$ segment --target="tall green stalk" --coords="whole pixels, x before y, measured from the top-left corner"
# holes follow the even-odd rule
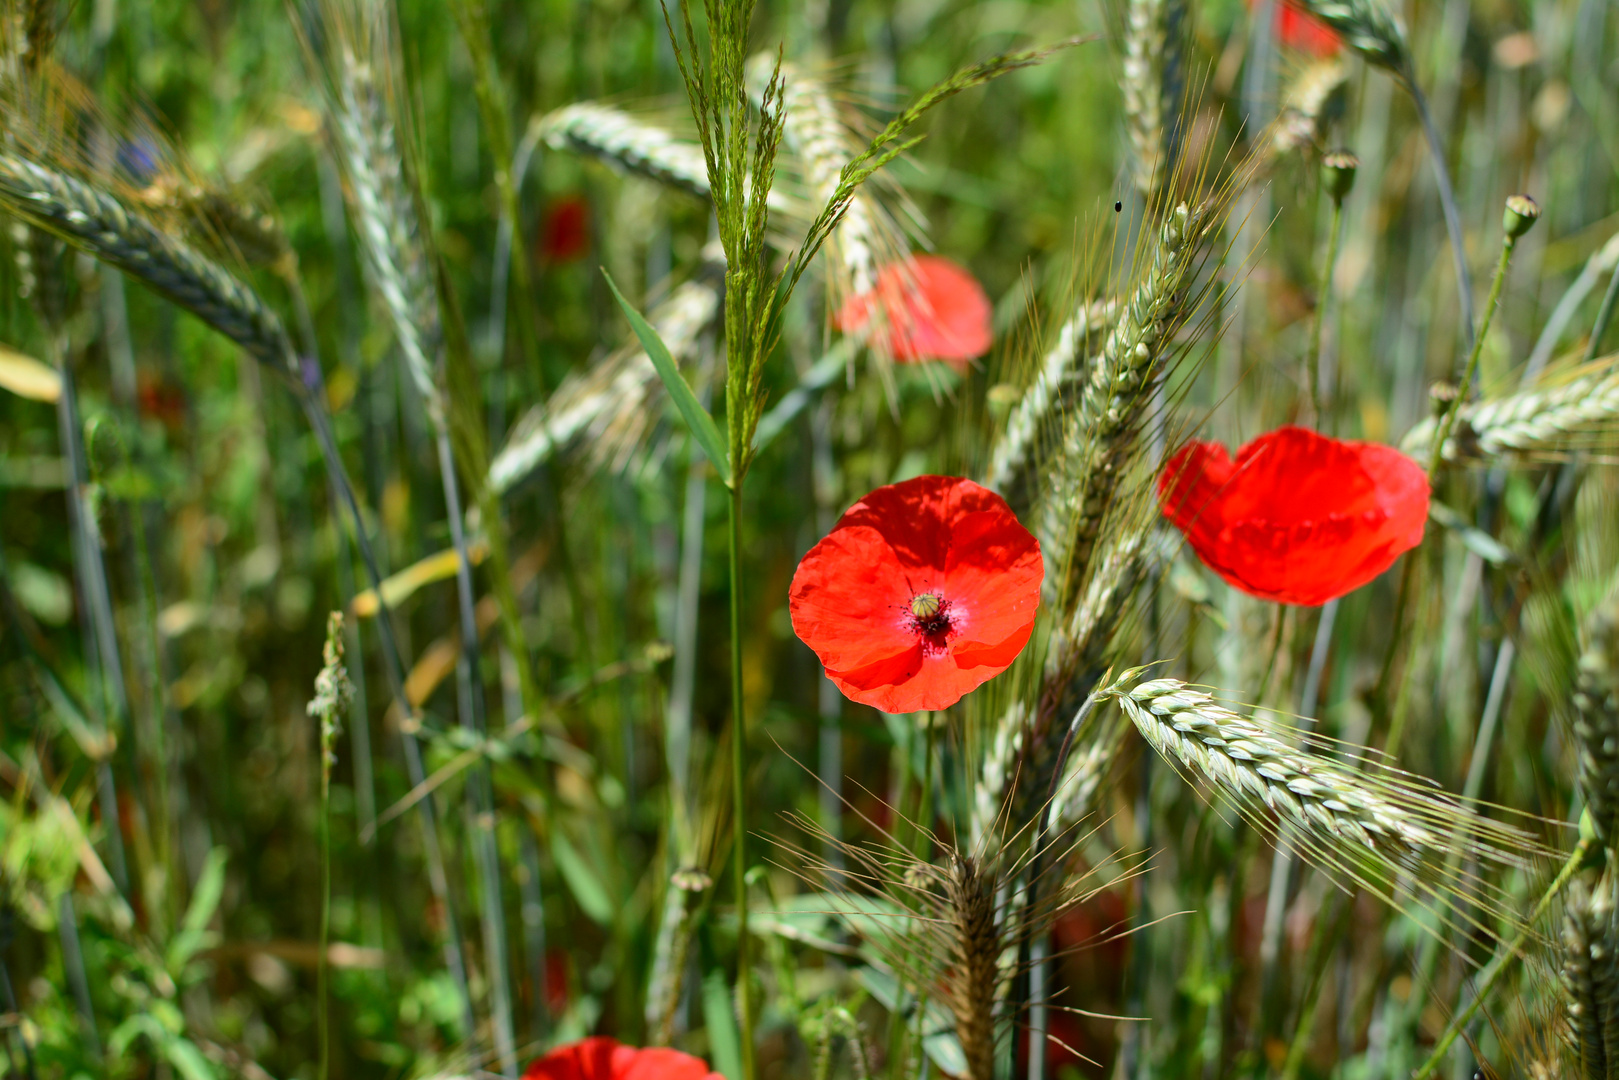
[[[1428,482],[1431,489],[1443,459],[1443,451],[1473,384],[1485,341],[1503,290],[1506,275],[1517,240],[1528,232],[1540,214],[1539,206],[1527,196],[1515,195],[1508,198],[1504,212],[1502,246],[1480,327],[1475,337],[1461,381],[1438,424],[1427,467]],[[1408,556],[1402,566],[1393,615],[1393,629],[1383,659],[1373,699],[1386,714],[1388,707],[1387,694],[1395,658],[1399,653],[1404,635],[1405,617],[1415,560]],[[1404,712],[1396,708],[1384,748],[1388,754],[1396,754],[1403,726]]]
[[[740,1032],[740,1043],[743,1080],[751,1080],[755,1075],[753,1030],[754,1026],[750,986],[750,952],[746,874],[746,800],[745,796],[746,740],[741,613],[741,581],[740,564],[741,540],[742,489],[739,477],[730,491],[728,541],[730,640],[732,714],[733,863],[738,929],[736,995]]]

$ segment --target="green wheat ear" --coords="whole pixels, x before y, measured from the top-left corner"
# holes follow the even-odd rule
[[[1172,678],[1140,680],[1144,668],[1127,671],[1101,693],[1118,705],[1147,742],[1190,781],[1233,807],[1276,846],[1289,849],[1346,887],[1359,886],[1402,911],[1410,907],[1430,912],[1442,927],[1465,927],[1497,936],[1501,926],[1523,930],[1523,913],[1508,894],[1462,866],[1469,861],[1508,870],[1540,867],[1554,856],[1525,832],[1484,817],[1466,803],[1447,797],[1420,778],[1368,762],[1361,747],[1331,745],[1304,732],[1275,725],[1266,711],[1234,710],[1204,691]]]

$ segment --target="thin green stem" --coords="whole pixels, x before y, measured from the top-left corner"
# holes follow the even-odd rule
[[[1468,397],[1488,332],[1504,286],[1506,274],[1516,242],[1512,236],[1506,234],[1503,238],[1501,252],[1492,282],[1481,326],[1472,343],[1468,361],[1454,399],[1448,405],[1439,423],[1427,468],[1430,489],[1443,459],[1442,454],[1463,404]],[[1402,568],[1393,615],[1393,627],[1382,662],[1373,698],[1376,707],[1388,716],[1388,689],[1395,658],[1399,654],[1403,641],[1414,560],[1408,555]],[[1387,752],[1394,753],[1396,728],[1391,728],[1389,742],[1384,746]]]
[[[1431,485],[1441,463],[1443,448],[1450,435],[1460,410],[1467,398],[1476,372],[1482,351],[1504,284],[1507,271],[1516,241],[1511,235],[1503,236],[1502,248],[1487,301],[1482,323],[1474,340],[1470,355],[1455,397],[1450,403],[1440,423],[1430,455],[1428,475]]]
[[[1323,413],[1319,375],[1319,359],[1323,326],[1330,297],[1334,270],[1341,233],[1342,215],[1342,199],[1334,199],[1326,256],[1318,292],[1319,299],[1313,323],[1306,363],[1312,414],[1315,425],[1319,430],[1323,425]]]
[[[319,820],[319,838],[321,858],[321,893],[317,964],[317,992],[318,1074],[319,1080],[327,1080],[330,1067],[330,1024],[328,994],[328,960],[331,896],[330,789],[330,742],[328,737],[322,736],[321,802]]]
[[[733,862],[738,926],[736,996],[740,1031],[742,1080],[753,1080],[755,1074],[754,1051],[754,1024],[750,988],[750,952],[745,842],[747,833],[745,816],[746,732],[744,705],[740,555],[741,547],[742,483],[739,475],[730,491],[728,541],[732,703]]]
[[[1582,836],[1569,858],[1537,903],[1523,927],[1504,951],[1498,952],[1480,974],[1474,999],[1451,1019],[1430,1056],[1412,1073],[1412,1080],[1425,1080],[1434,1073],[1457,1038],[1481,1008],[1496,983],[1505,972],[1530,937],[1532,929],[1554,900],[1585,862],[1593,842]]]

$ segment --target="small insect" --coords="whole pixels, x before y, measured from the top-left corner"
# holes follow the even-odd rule
[[[1116,201],[1114,205],[1115,214],[1122,211],[1122,201]]]
[[[911,600],[910,607],[913,615],[920,620],[930,619],[937,615],[941,607],[942,597],[936,593],[927,593],[916,596]]]

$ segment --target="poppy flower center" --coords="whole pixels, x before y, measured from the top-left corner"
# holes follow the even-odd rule
[[[944,646],[952,624],[949,601],[936,591],[917,595],[910,600],[911,628],[918,634],[928,639],[930,645]]]

